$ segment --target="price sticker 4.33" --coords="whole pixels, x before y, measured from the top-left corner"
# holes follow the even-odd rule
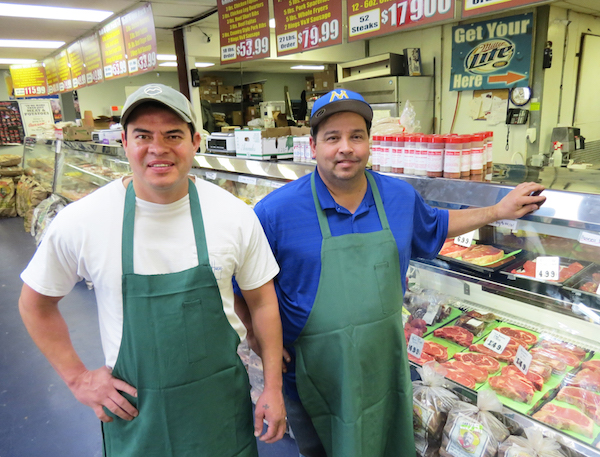
[[[424,339],[415,334],[411,334],[409,339],[407,348],[408,354],[418,359],[421,358],[423,348],[424,344]]]
[[[536,266],[536,278],[540,280],[557,281],[559,277],[560,269],[560,258],[555,256],[540,256],[535,260]]]
[[[527,374],[532,360],[532,356],[526,349],[521,346],[519,346],[517,350],[516,356],[514,360],[514,365],[516,365],[523,374]]]
[[[510,341],[510,337],[499,332],[493,329],[492,331],[484,343],[484,346],[499,354],[503,352]]]

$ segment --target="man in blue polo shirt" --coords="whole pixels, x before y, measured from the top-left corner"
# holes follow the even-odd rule
[[[337,89],[316,100],[311,115],[311,150],[317,162],[316,171],[269,194],[255,208],[281,269],[275,281],[283,327],[286,367],[284,385],[287,414],[301,453],[306,457],[367,457],[410,456],[415,454],[412,419],[412,389],[401,317],[402,285],[411,257],[434,258],[446,237],[462,234],[496,220],[518,218],[538,208],[545,198],[529,195],[544,188],[536,183],[521,184],[494,207],[453,211],[440,210],[427,205],[416,191],[406,182],[365,170],[369,154],[369,135],[373,110],[358,93]]]

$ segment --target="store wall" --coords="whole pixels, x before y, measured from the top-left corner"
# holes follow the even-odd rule
[[[0,71],[0,101],[7,101],[9,100],[9,96],[8,89],[6,83],[6,78],[9,74],[9,72],[7,71]]]

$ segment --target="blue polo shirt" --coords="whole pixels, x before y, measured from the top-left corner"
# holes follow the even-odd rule
[[[284,345],[292,357],[292,362],[287,365],[288,371],[284,376],[285,393],[294,399],[299,400],[295,382],[295,353],[293,345],[306,323],[317,293],[321,266],[321,250],[322,238],[311,190],[309,174],[274,191],[261,200],[255,207],[255,211],[261,222],[274,254],[280,266],[280,272],[275,279],[275,287],[278,297],[283,328]],[[447,235],[448,221],[448,211],[429,207],[412,186],[402,180],[372,173],[379,190],[392,233],[397,242],[402,279],[406,276],[410,258],[415,257],[432,258],[437,255]],[[316,171],[316,190],[321,206],[326,212],[332,236],[354,233],[369,233],[382,229],[370,184],[360,205],[354,215],[336,203]]]

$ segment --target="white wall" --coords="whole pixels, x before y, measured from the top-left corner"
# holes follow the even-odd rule
[[[0,101],[7,101],[9,100],[9,96],[8,89],[6,83],[6,78],[10,73],[7,71],[0,71]]]

